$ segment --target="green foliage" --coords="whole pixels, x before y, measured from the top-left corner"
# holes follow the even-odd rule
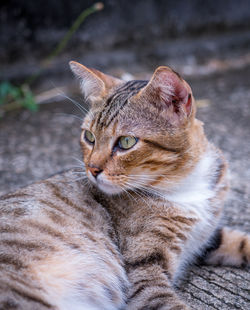
[[[25,108],[31,111],[36,111],[38,110],[38,106],[35,101],[35,99],[32,93],[27,85],[18,86],[18,87],[13,85],[12,83],[6,81],[1,83],[0,84],[0,116],[5,112],[13,110],[19,108]]]
[[[10,97],[10,96],[14,99],[18,97],[19,96],[19,92],[18,88],[14,87],[11,83],[7,82],[2,82],[0,85],[0,104],[4,104],[7,99],[8,101],[8,97]]]

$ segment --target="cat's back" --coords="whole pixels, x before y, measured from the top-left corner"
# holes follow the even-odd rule
[[[78,182],[74,182],[71,173],[67,173],[62,176],[56,176],[45,181],[34,184],[15,193],[3,196],[0,200],[0,309],[76,309],[119,309],[123,303],[123,291],[126,286],[126,278],[119,253],[116,248],[113,238],[113,232],[108,213],[95,200],[88,189]]]

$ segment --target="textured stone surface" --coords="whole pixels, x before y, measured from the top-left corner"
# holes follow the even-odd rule
[[[210,140],[222,149],[229,163],[231,174],[231,184],[232,188],[225,206],[225,224],[246,231],[250,233],[250,167],[249,163],[250,153],[250,66],[237,71],[231,71],[211,76],[188,79],[197,99],[207,99],[206,104],[198,108],[198,116],[205,124],[205,130]],[[51,105],[44,105],[39,113],[35,114],[25,111],[18,114],[13,113],[6,116],[0,123],[0,195],[24,186],[36,180],[44,178],[78,164],[71,156],[80,158],[80,149],[78,143],[80,124],[79,120],[68,115],[61,115],[57,113],[73,113],[73,107],[68,101]],[[181,296],[191,305],[192,309],[216,309],[223,310],[242,309],[246,310],[250,309],[250,270],[246,270],[226,267],[194,266],[188,272],[186,278],[180,284],[179,291]]]

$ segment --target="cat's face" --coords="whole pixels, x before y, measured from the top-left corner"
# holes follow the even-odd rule
[[[82,125],[81,143],[84,156],[84,161],[87,175],[90,181],[107,194],[116,194],[129,190],[154,193],[170,188],[191,168],[194,155],[192,149],[192,139],[194,112],[191,89],[176,73],[165,67],[160,67],[155,73],[150,82],[144,81],[131,81],[126,83],[103,74],[95,70],[90,70],[74,62],[71,66],[76,74],[82,78],[84,94],[91,101],[92,106]]]

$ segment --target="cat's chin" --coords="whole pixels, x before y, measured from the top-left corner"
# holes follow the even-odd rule
[[[97,188],[103,192],[108,195],[114,195],[122,193],[123,191],[121,187],[113,184],[105,178],[105,177],[101,175],[100,178],[98,175],[98,179],[95,179],[92,175],[88,175],[89,179]]]
[[[102,183],[97,182],[96,186],[103,192],[108,195],[114,195],[119,194],[123,191],[122,190],[120,187],[113,185]]]

